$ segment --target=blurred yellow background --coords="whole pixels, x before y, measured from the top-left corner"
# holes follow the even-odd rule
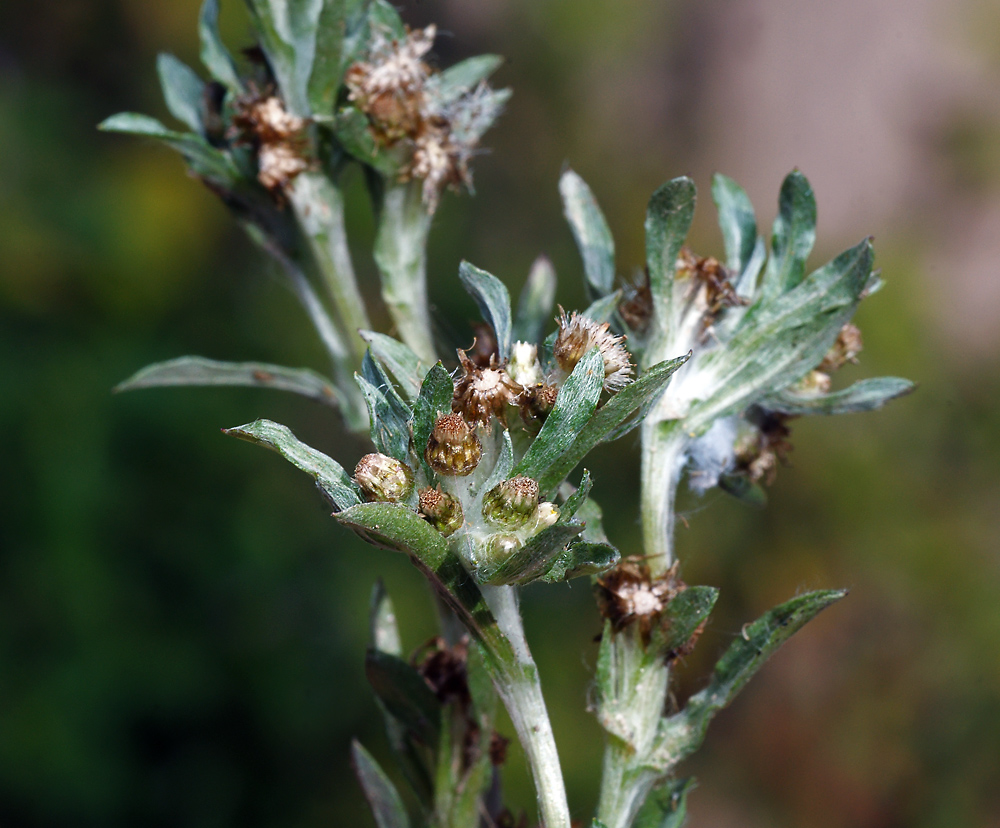
[[[679,546],[685,580],[723,588],[711,628],[682,669],[681,697],[691,691],[744,621],[803,589],[848,586],[852,594],[796,637],[714,724],[705,749],[683,769],[701,780],[691,803],[691,828],[925,828],[1000,825],[1000,5],[979,0],[850,0],[821,4],[776,0],[477,0],[422,0],[401,8],[411,26],[438,22],[441,66],[483,51],[508,57],[495,79],[515,94],[475,165],[476,197],[446,197],[431,233],[430,270],[437,314],[461,332],[476,312],[456,288],[457,262],[463,257],[520,287],[536,254],[548,253],[561,277],[559,300],[569,308],[582,302],[577,254],[562,218],[556,183],[565,162],[589,181],[615,234],[621,276],[642,267],[645,200],[667,178],[691,173],[702,195],[692,241],[701,254],[721,251],[708,189],[714,170],[742,182],[769,227],[782,177],[796,165],[810,178],[820,207],[816,265],[872,233],[887,286],[859,311],[866,351],[842,379],[893,373],[917,380],[919,391],[878,413],[794,422],[792,467],[781,469],[767,510],[755,513],[719,494],[683,499]],[[156,85],[155,54],[167,50],[195,65],[198,0],[8,0],[0,6],[0,643],[0,826],[315,826],[372,824],[347,765],[352,735],[385,758],[381,721],[363,678],[367,595],[377,575],[387,580],[412,648],[434,633],[431,607],[419,575],[404,559],[363,546],[334,525],[308,480],[278,458],[223,438],[217,430],[266,415],[351,466],[366,449],[318,405],[264,391],[193,389],[110,395],[114,384],[149,362],[185,354],[324,367],[322,355],[295,304],[206,189],[184,174],[181,159],[154,145],[94,131],[100,119],[124,109],[168,118]],[[596,797],[601,732],[584,708],[598,622],[586,583],[528,588],[524,611],[553,712],[575,817],[587,823]],[[600,450],[591,462],[612,539],[627,553],[637,547],[635,439]],[[348,192],[359,273],[375,303],[370,209],[357,176]],[[508,777],[512,804],[534,811],[524,765],[514,750]],[[221,22],[232,46],[250,45],[242,6],[227,0]]]

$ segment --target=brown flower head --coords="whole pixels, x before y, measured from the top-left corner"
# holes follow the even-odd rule
[[[859,328],[851,323],[846,323],[841,329],[835,342],[816,370],[829,374],[837,370],[847,363],[857,363],[859,355],[863,349],[862,336]]]
[[[436,473],[448,476],[464,476],[470,474],[478,465],[482,455],[482,447],[479,439],[459,413],[454,413],[437,418],[425,452],[425,459]]]
[[[514,529],[524,525],[535,514],[539,504],[539,485],[534,479],[523,476],[517,476],[502,482],[485,494],[483,501],[483,517],[492,525],[508,529]]]
[[[511,379],[504,368],[496,363],[495,358],[491,359],[489,368],[480,368],[470,359],[463,350],[459,349],[458,353],[461,363],[463,374],[456,382],[452,406],[453,412],[460,414],[469,422],[489,427],[492,416],[496,416],[506,425],[506,409],[507,405],[516,403],[522,391],[522,387]]]
[[[378,453],[370,453],[361,458],[355,469],[355,480],[370,501],[398,502],[407,498],[413,490],[414,477],[411,469],[403,463],[391,457]]]
[[[786,422],[793,417],[789,415],[753,408],[747,416],[756,427],[747,437],[737,443],[735,448],[737,473],[745,474],[753,483],[762,481],[767,485],[771,485],[775,479],[779,463],[784,465],[788,464],[788,454],[792,451],[793,447],[789,440],[791,431]]]
[[[661,623],[661,617],[669,601],[687,587],[676,575],[676,565],[660,578],[653,578],[647,565],[641,559],[627,558],[615,568],[596,579],[596,589],[599,608],[603,616],[611,621],[613,629],[618,633],[633,624],[637,625],[644,641],[648,644],[652,630]]]
[[[616,393],[631,381],[633,370],[629,352],[624,345],[625,337],[612,334],[609,323],[598,323],[574,311],[569,315],[560,307],[559,330],[554,347],[554,356],[560,368],[566,373],[570,373],[579,361],[594,347],[598,348],[604,360],[605,374],[604,389]]]
[[[460,502],[454,497],[441,491],[440,485],[435,488],[427,487],[419,491],[419,510],[434,527],[447,538],[464,524],[464,516]]]
[[[686,247],[682,247],[676,263],[677,278],[694,277],[698,285],[704,287],[708,321],[726,307],[732,307],[746,303],[746,300],[740,298],[729,280],[730,272],[715,257],[699,257]]]
[[[286,187],[297,176],[311,167],[311,162],[307,156],[308,139],[306,133],[307,121],[288,112],[280,98],[273,94],[263,94],[252,87],[250,93],[238,99],[233,118],[234,138],[237,142],[249,144],[257,149],[258,179],[262,185],[277,194]]]

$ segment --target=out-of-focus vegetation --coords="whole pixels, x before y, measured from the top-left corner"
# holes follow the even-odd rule
[[[723,2],[433,2],[403,6],[413,26],[438,21],[441,64],[487,50],[509,57],[496,79],[516,92],[476,169],[476,198],[445,197],[431,237],[431,289],[442,320],[475,319],[475,309],[455,289],[458,260],[468,258],[518,286],[538,252],[548,252],[564,282],[559,298],[568,308],[580,303],[578,263],[555,186],[566,159],[589,181],[608,216],[623,264],[642,262],[642,216],[651,190],[671,176],[693,171],[703,193],[714,168],[743,181],[762,213],[774,201],[782,174],[799,163],[814,183],[828,255],[872,230],[888,287],[860,310],[867,350],[842,380],[891,372],[920,382],[918,393],[876,414],[794,423],[793,467],[780,470],[767,510],[755,513],[719,494],[681,504],[690,526],[679,539],[685,581],[720,585],[723,594],[704,642],[683,668],[690,689],[741,623],[804,588],[849,586],[853,594],[795,638],[718,723],[692,767],[702,786],[692,799],[692,826],[976,826],[1000,823],[1000,510],[1000,269],[989,222],[1000,214],[999,51],[976,35],[992,17],[988,7],[950,5],[948,26],[903,27],[906,5],[883,0],[865,13],[884,21],[860,34],[786,0],[757,0],[735,15]],[[367,593],[376,575],[386,579],[413,648],[434,633],[431,606],[420,578],[401,557],[370,550],[336,527],[309,483],[280,461],[221,437],[217,429],[264,416],[287,423],[304,439],[350,463],[364,451],[324,408],[262,390],[154,390],[114,398],[109,389],[144,364],[186,353],[307,365],[323,359],[295,304],[218,205],[165,149],[94,131],[99,120],[120,109],[163,113],[153,67],[157,50],[195,62],[197,1],[39,0],[0,5],[0,434],[0,824],[7,826],[304,826],[369,824],[347,764],[350,736],[380,745],[379,719],[363,678]],[[589,590],[579,585],[529,589],[524,613],[551,704],[573,806],[582,820],[594,804],[601,747],[599,729],[583,710],[598,624]],[[892,49],[893,37],[913,40],[906,71],[928,77],[963,53],[954,80],[893,99],[899,136],[868,142],[830,141],[826,123],[869,124],[893,85],[876,71],[866,80],[848,70],[865,54]],[[629,440],[599,452],[593,468],[610,532],[624,552],[637,543],[634,459],[624,459]],[[796,121],[799,103],[775,98],[806,62],[830,85]],[[350,192],[359,273],[371,275],[371,220],[360,180]],[[230,43],[243,44],[247,31],[238,0],[229,0],[221,18]],[[695,223],[699,252],[719,252],[706,198]],[[512,756],[509,784],[526,807],[533,798],[520,759]],[[793,124],[766,153],[772,123]],[[929,20],[947,4],[923,2]]]

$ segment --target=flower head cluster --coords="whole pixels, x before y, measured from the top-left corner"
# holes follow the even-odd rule
[[[383,146],[405,145],[408,158],[400,173],[403,179],[414,178],[423,181],[423,201],[431,213],[435,210],[440,195],[446,187],[471,187],[470,159],[481,135],[497,115],[502,102],[484,83],[454,100],[441,98],[434,80],[436,76],[424,58],[431,49],[437,29],[431,25],[425,28],[409,31],[403,38],[392,38],[376,31],[366,59],[349,66],[345,79],[351,102],[367,115],[376,141]]]
[[[605,377],[604,388],[612,392],[620,390],[631,380],[634,368],[629,352],[624,345],[625,337],[611,333],[609,322],[598,323],[574,311],[570,315],[560,308],[559,329],[553,352],[559,366],[567,375],[594,346],[598,348],[604,360]]]
[[[237,100],[233,121],[233,136],[237,141],[250,144],[256,148],[258,168],[257,176],[260,183],[273,193],[280,193],[293,179],[311,166],[306,154],[308,144],[306,134],[307,121],[288,112],[282,100],[276,94],[263,94],[253,91]]]

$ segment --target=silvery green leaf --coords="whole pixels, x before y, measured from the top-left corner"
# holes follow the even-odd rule
[[[657,340],[665,338],[673,325],[673,292],[677,258],[693,220],[696,198],[695,186],[691,178],[681,177],[668,182],[655,191],[649,202],[645,223],[647,264],[654,310],[653,324],[656,328],[651,332]]]
[[[597,502],[591,498],[587,498],[581,505],[575,515],[576,519],[584,523],[585,527],[581,537],[585,541],[592,543],[607,543],[608,539],[603,527],[603,516],[601,508]]]
[[[369,127],[369,123],[366,115],[352,106],[345,106],[338,111],[334,119],[332,127],[336,138],[343,147],[351,156],[374,169],[385,177],[394,180],[399,172],[400,162],[392,153],[380,147]]]
[[[611,291],[615,276],[614,243],[610,230],[591,190],[581,177],[568,168],[560,177],[559,188],[562,197],[565,215],[583,259],[588,295],[594,298],[602,297]]]
[[[115,387],[116,392],[171,386],[241,386],[267,388],[294,392],[335,407],[339,404],[340,394],[327,379],[310,369],[297,369],[265,363],[247,362],[238,363],[218,361],[196,356],[187,356],[147,366]]]
[[[773,226],[770,258],[763,282],[763,302],[767,301],[797,286],[802,280],[805,273],[805,264],[815,240],[816,206],[814,195],[807,179],[797,169],[784,179],[779,196],[779,212]]]
[[[596,300],[584,311],[583,315],[597,323],[612,322],[612,320],[621,298],[621,290],[617,290]]]
[[[869,240],[865,240],[812,273],[798,285],[770,302],[752,307],[725,347],[708,355],[698,369],[711,376],[714,393],[693,405],[684,424],[692,433],[701,433],[717,418],[738,412],[751,403],[797,381],[820,362],[835,340],[841,328],[853,314],[870,273],[874,254]]]
[[[222,41],[218,27],[219,5],[218,0],[204,0],[201,9],[199,21],[200,51],[201,61],[212,77],[234,92],[241,92],[242,86],[231,56]]]
[[[664,616],[667,622],[663,626],[664,632],[658,645],[665,654],[673,653],[685,645],[695,634],[698,628],[708,617],[712,611],[718,598],[719,590],[713,587],[703,586],[693,586],[682,591],[667,603]]]
[[[493,89],[485,85],[481,85],[467,95],[460,98],[450,107],[448,112],[453,138],[457,143],[473,147],[498,118],[511,94],[511,89]]]
[[[709,723],[718,712],[728,705],[770,656],[789,638],[825,608],[846,595],[841,589],[806,593],[778,606],[744,628],[717,663],[711,680],[707,687],[691,697],[683,710],[661,722],[656,753],[657,766],[665,772],[695,751],[703,742]]]
[[[419,392],[414,403],[412,425],[413,452],[424,468],[427,481],[433,479],[433,472],[426,463],[424,455],[431,432],[439,415],[450,413],[455,383],[439,361],[425,376]]]
[[[736,274],[743,273],[753,254],[757,239],[757,227],[754,211],[748,195],[734,180],[717,173],[713,178],[712,193],[718,212],[719,225],[722,232],[727,258],[727,267]]]
[[[221,151],[211,146],[200,136],[190,133],[182,133],[167,129],[162,123],[152,117],[135,113],[119,113],[106,119],[98,127],[101,131],[124,133],[155,138],[160,140],[183,155],[194,174],[228,190],[236,188],[241,182],[241,176],[229,158]]]
[[[497,55],[485,54],[466,59],[428,78],[425,90],[437,107],[446,107],[477,87],[479,83],[487,79],[503,62],[503,58]]]
[[[463,260],[460,266],[459,275],[465,289],[474,299],[484,318],[493,327],[497,342],[501,361],[509,359],[512,342],[512,329],[510,296],[506,287],[499,279]]]
[[[441,728],[441,705],[434,693],[417,670],[399,656],[373,648],[368,650],[365,660],[365,672],[372,689],[386,710],[421,742],[432,747],[436,746]]]
[[[365,398],[369,413],[371,439],[378,451],[406,463],[408,459],[409,445],[409,424],[411,412],[395,390],[387,376],[371,356],[371,352],[367,351],[362,361],[362,375],[355,374],[355,379],[360,387]]]
[[[606,571],[617,565],[621,559],[620,552],[614,547],[606,543],[594,543],[580,540],[572,543],[567,549],[556,557],[551,566],[539,579],[545,582],[552,583],[570,580],[577,577],[596,575]]]
[[[368,345],[371,352],[392,374],[405,398],[411,401],[415,399],[419,393],[422,379],[428,370],[410,348],[392,337],[374,331],[362,330],[358,333]]]
[[[512,334],[514,340],[538,344],[543,336],[545,326],[551,321],[556,290],[556,275],[551,263],[547,257],[539,256],[533,264],[527,280],[519,297],[518,308]]]
[[[159,53],[157,61],[158,73],[162,90],[167,107],[173,116],[186,125],[195,133],[202,134],[204,130],[202,115],[202,104],[204,83],[192,69],[171,54]]]
[[[315,54],[308,79],[307,94],[310,106],[314,114],[321,117],[332,117],[345,66],[344,61],[345,35],[348,27],[363,15],[365,2],[361,0],[323,0],[315,32]]]
[[[576,446],[582,431],[594,413],[603,388],[604,378],[604,361],[599,349],[593,348],[575,367],[560,389],[554,406],[537,436],[524,456],[514,469],[514,474],[533,478],[538,481],[543,494],[552,492],[583,456]],[[567,452],[573,452],[568,460]]]
[[[360,504],[360,498],[353,482],[339,463],[322,453],[298,440],[287,427],[272,421],[262,419],[239,427],[224,429],[223,433],[269,448],[279,453],[295,466],[314,478],[318,486],[329,498],[338,510],[345,510]]]
[[[482,567],[476,574],[479,583],[494,585],[506,585],[513,584],[524,585],[540,578],[551,568],[553,560],[565,549],[568,543],[582,532],[584,524],[576,522],[558,523],[543,530],[529,540],[502,562]]]
[[[538,475],[532,475],[538,480],[542,493],[552,492],[567,474],[598,444],[608,439],[626,423],[632,415],[642,411],[653,404],[666,386],[674,372],[687,361],[688,357],[684,356],[660,363],[646,371],[639,379],[628,385],[612,397],[590,418],[566,436],[572,441],[567,445],[560,440],[552,444],[558,447],[558,451],[552,453]],[[524,464],[541,439],[555,411],[553,410],[528,453],[519,467]],[[603,383],[603,359],[601,359],[599,372]],[[562,396],[562,389],[556,404]]]
[[[588,498],[593,485],[592,477],[589,471],[584,469],[579,486],[573,491],[568,483],[564,484],[567,490],[571,490],[564,502],[559,508],[560,514],[560,521],[565,522],[575,516],[577,512]],[[560,486],[560,492],[563,493],[563,488]]]
[[[636,818],[633,828],[682,828],[686,821],[687,815],[686,801],[688,794],[697,786],[694,777],[685,779],[669,779],[661,786],[655,789],[647,799]]]
[[[398,791],[374,758],[355,739],[352,743],[352,763],[357,777],[374,816],[377,828],[410,828],[410,822]]]
[[[253,25],[260,39],[260,44],[277,81],[287,110],[294,115],[308,118],[312,113],[309,102],[308,87],[316,52],[317,25],[324,6],[324,0],[246,0]]]
[[[371,0],[368,10],[369,23],[373,32],[379,32],[389,39],[403,39],[406,35],[406,27],[394,5],[386,0]]]
[[[762,400],[760,404],[769,409],[792,415],[822,414],[827,415],[868,411],[879,409],[892,400],[912,392],[915,387],[914,383],[905,379],[893,377],[883,377],[860,380],[843,390],[825,394],[809,395],[798,394],[787,388]]]

